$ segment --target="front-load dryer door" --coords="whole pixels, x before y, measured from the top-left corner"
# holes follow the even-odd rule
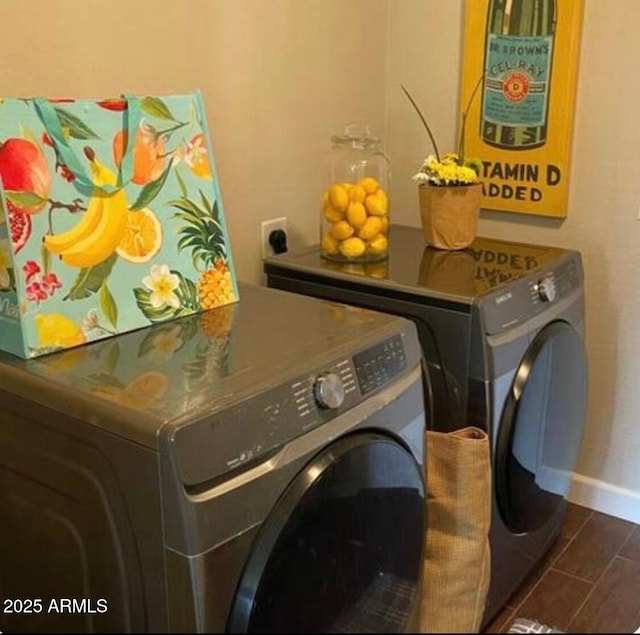
[[[509,393],[505,401],[495,444],[494,477],[498,507],[506,525],[513,533],[523,533],[537,530],[552,517],[567,494],[583,431],[587,390],[586,360],[582,335],[566,322],[560,320],[549,323],[532,340],[516,371]]]
[[[391,438],[375,433],[363,432],[341,438],[317,455],[292,481],[261,528],[243,572],[228,621],[228,632],[388,632],[397,633],[415,629],[420,599],[425,523],[425,490],[420,468],[409,451]]]

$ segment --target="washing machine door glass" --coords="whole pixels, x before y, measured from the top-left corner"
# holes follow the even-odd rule
[[[416,629],[421,585],[425,523],[424,484],[420,468],[409,451],[393,439],[374,433],[358,433],[338,440],[323,451],[304,468],[289,486],[260,530],[240,581],[228,623],[228,632],[401,632]]]
[[[507,527],[515,533],[530,532],[544,525],[563,503],[569,488],[584,425],[587,389],[586,362],[582,336],[566,321],[553,321],[539,332],[530,344],[517,370],[504,407],[497,435],[494,464],[494,478],[499,509]]]

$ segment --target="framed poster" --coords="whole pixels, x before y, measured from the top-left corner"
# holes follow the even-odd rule
[[[470,104],[465,127],[465,154],[482,161],[483,208],[562,218],[567,215],[570,158],[584,0],[466,0],[464,13],[463,58],[460,104]]]

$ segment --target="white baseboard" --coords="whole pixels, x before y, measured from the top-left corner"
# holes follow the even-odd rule
[[[570,502],[613,516],[636,523],[640,523],[640,493],[613,485],[579,474],[573,473],[569,493],[567,497]]]

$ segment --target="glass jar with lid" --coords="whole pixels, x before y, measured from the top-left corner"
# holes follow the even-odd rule
[[[368,263],[386,260],[388,255],[389,209],[388,187],[390,174],[388,158],[382,148],[381,138],[372,133],[368,123],[351,123],[346,125],[342,133],[333,135],[329,160],[327,184],[322,195],[320,222],[320,241],[322,257],[331,261]]]

